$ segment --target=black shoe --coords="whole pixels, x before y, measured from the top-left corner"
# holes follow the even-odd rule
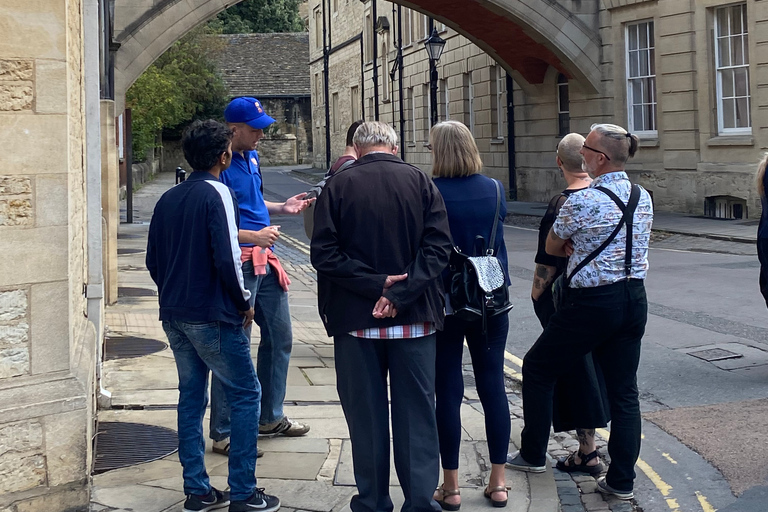
[[[279,498],[264,493],[264,488],[257,488],[249,499],[242,501],[231,501],[229,508],[229,512],[248,512],[252,511],[267,512],[273,512],[278,510],[281,505]]]
[[[208,494],[203,496],[195,495],[189,495],[184,503],[182,511],[185,512],[204,512],[224,508],[230,504],[229,496],[229,492],[222,492],[212,487]]]

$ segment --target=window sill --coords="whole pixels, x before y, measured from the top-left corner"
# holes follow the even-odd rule
[[[658,138],[643,138],[639,136],[640,137],[638,146],[642,148],[643,147],[659,147],[660,143]]]
[[[754,146],[754,139],[752,135],[719,135],[708,140],[705,144],[709,147],[726,146]]]
[[[490,144],[495,145],[501,145],[505,143],[505,139],[503,138],[495,137],[497,138],[492,138],[491,137]]]
[[[416,147],[416,143],[410,142],[409,142],[405,144],[407,145],[405,146],[412,148]]]

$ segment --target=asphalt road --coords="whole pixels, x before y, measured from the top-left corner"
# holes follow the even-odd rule
[[[768,397],[768,315],[757,285],[758,266],[753,249],[742,244],[684,237],[674,237],[652,243],[647,287],[650,312],[638,376],[644,422],[644,438],[635,491],[638,504],[646,512],[710,512],[730,505],[728,512],[768,510],[768,505],[753,496],[764,496],[768,466],[768,403],[751,401]],[[530,295],[536,239],[535,229],[506,225],[505,231],[512,281],[510,292],[515,307],[510,314],[511,326],[507,344],[507,351],[520,359],[542,331],[531,307]],[[264,168],[265,198],[278,201],[308,189],[308,184],[298,180],[285,168]],[[272,219],[285,234],[307,243],[301,217],[282,216]],[[696,351],[700,357],[738,357],[711,362],[688,354]],[[741,500],[733,495],[752,488]]]

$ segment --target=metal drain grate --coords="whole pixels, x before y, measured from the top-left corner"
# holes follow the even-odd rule
[[[137,254],[145,252],[145,249],[131,248],[118,248],[117,252],[119,256],[120,255],[126,255]]]
[[[164,350],[167,346],[165,343],[155,339],[143,338],[131,336],[111,336],[106,338],[105,345],[104,356],[105,360],[111,360],[125,358],[133,358],[151,354]]]
[[[118,297],[152,297],[157,296],[156,291],[152,289],[137,287],[118,287]]]
[[[177,451],[178,447],[178,439],[177,432],[167,428],[151,425],[134,423],[112,422],[99,422],[96,440],[96,449],[93,473],[97,474],[142,463],[154,461],[162,458]]]
[[[744,355],[727,350],[718,348],[709,349],[687,353],[690,355],[708,362],[720,361],[723,360],[740,358]]]

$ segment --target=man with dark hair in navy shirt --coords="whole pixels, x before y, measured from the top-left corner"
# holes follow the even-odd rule
[[[238,239],[239,214],[236,200],[231,190],[219,180],[220,173],[229,167],[232,156],[231,145],[232,131],[220,123],[209,120],[195,122],[186,130],[182,142],[185,157],[194,170],[186,181],[168,190],[157,202],[149,229],[146,264],[151,276],[158,288],[161,320],[175,358],[179,380],[178,424],[179,458],[183,468],[184,490],[187,498],[183,506],[183,512],[200,512],[229,507],[230,512],[242,512],[255,509],[265,512],[272,512],[280,508],[280,500],[256,488],[255,470],[257,433],[255,429],[260,413],[260,388],[251,359],[250,344],[243,331],[253,322],[254,310],[249,303],[250,293],[245,287],[241,266]],[[231,493],[220,492],[211,486],[204,464],[204,441],[202,423],[206,408],[209,370],[217,378],[231,406],[232,426],[228,481]]]

